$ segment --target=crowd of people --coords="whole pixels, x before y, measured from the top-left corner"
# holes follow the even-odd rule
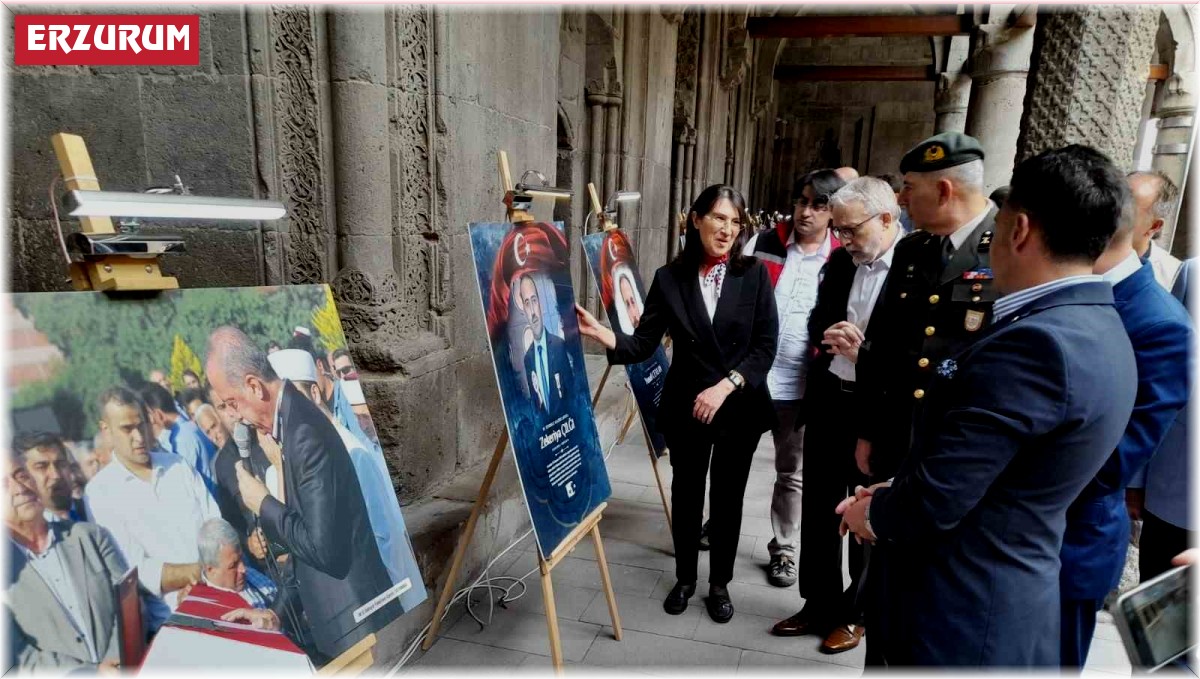
[[[319,350],[309,329],[299,326],[286,345],[257,346],[239,329],[227,325],[211,332],[203,377],[191,369],[182,375],[183,389],[173,390],[164,370],[149,370],[143,383],[113,385],[100,395],[98,432],[89,451],[77,457],[63,437],[46,431],[18,434],[5,458],[11,562],[5,601],[11,640],[8,666],[27,671],[107,671],[119,669],[118,602],[112,585],[137,568],[142,625],[149,641],[188,595],[233,602],[223,620],[283,632],[319,666],[424,599],[424,591],[392,485],[348,352]]]
[[[657,419],[670,449],[676,582],[663,603],[666,613],[682,614],[696,590],[699,551],[711,547],[707,612],[719,624],[735,615],[730,589],[750,460],[762,434],[772,432],[777,480],[769,502],[772,531],[766,580],[777,588],[798,585],[803,608],[771,629],[778,636],[818,635],[825,653],[841,653],[865,643],[868,666],[1084,666],[1100,609],[1123,572],[1133,519],[1141,521],[1141,578],[1160,574],[1190,544],[1186,436],[1191,318],[1184,305],[1192,260],[1182,264],[1153,241],[1178,208],[1178,190],[1166,176],[1145,171],[1124,176],[1107,156],[1081,144],[1048,150],[1017,164],[1009,186],[985,194],[983,148],[962,133],[943,133],[922,141],[906,153],[895,176],[861,177],[851,168],[817,169],[795,183],[793,216],[753,235],[744,200],[734,187],[714,185],[701,192],[690,209],[680,257],[657,271],[635,331],[617,334],[577,307],[581,333],[604,345],[613,364],[643,361],[669,332],[674,351]],[[703,522],[706,476],[710,482],[708,522]],[[850,534],[848,565],[842,563],[843,541]]]

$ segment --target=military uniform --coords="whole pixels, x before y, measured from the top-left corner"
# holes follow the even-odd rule
[[[905,237],[897,246],[887,282],[871,319],[875,330],[873,340],[862,344],[856,368],[864,417],[858,436],[872,442],[872,478],[883,480],[893,475],[908,450],[914,421],[939,362],[969,344],[991,322],[993,301],[998,297],[990,267],[990,251],[997,209],[989,203],[989,211],[943,264],[945,239],[920,229]],[[900,165],[904,172],[935,171],[983,157],[977,141],[958,133],[944,133],[926,140],[908,152]]]

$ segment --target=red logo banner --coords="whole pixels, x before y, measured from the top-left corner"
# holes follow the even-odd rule
[[[76,65],[81,66],[199,66],[199,15],[15,15],[14,60],[17,66]]]

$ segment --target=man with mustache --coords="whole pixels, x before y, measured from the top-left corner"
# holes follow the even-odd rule
[[[61,438],[54,434],[39,432],[20,436],[14,444],[15,451],[20,457],[33,484],[33,488],[46,511],[48,521],[68,520],[75,521],[87,521],[88,517],[82,502],[75,500],[72,494],[72,481],[71,456]]]
[[[93,524],[65,520],[49,522],[30,475],[19,457],[11,453],[4,455],[5,484],[8,500],[5,504],[6,525],[9,535],[9,569],[6,581],[5,603],[14,666],[21,672],[90,672],[115,673],[119,663],[119,637],[116,615],[118,605],[112,584],[126,573],[126,563],[109,532]]]

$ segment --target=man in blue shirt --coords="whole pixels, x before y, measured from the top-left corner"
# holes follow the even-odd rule
[[[210,493],[214,491],[215,481],[213,462],[217,451],[214,445],[200,431],[193,422],[182,417],[175,408],[174,400],[169,392],[158,384],[146,384],[139,392],[146,405],[155,438],[163,451],[179,455],[201,476]]]

